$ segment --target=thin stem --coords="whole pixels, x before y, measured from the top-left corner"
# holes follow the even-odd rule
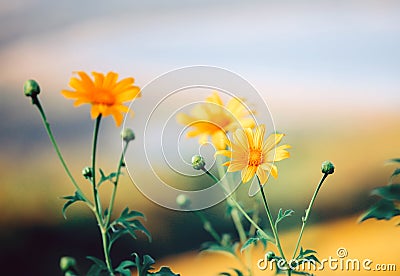
[[[305,227],[307,222],[313,205],[317,195],[323,183],[329,174],[324,174],[319,183],[313,195],[309,204],[309,206],[305,213],[305,217],[302,218],[302,225],[294,252],[293,251],[293,256],[292,258],[294,259],[298,250],[299,245],[302,238]]]
[[[242,214],[250,223],[252,225],[263,235],[268,239],[268,240],[273,241],[273,238],[269,235],[254,222],[251,217],[247,214],[236,200],[232,197],[230,197],[231,200],[234,205]],[[218,178],[217,178],[211,173],[208,170],[204,169],[203,170],[204,172],[217,183],[219,182]],[[230,194],[226,191],[225,187],[222,186],[224,190],[227,194]]]
[[[37,97],[33,97],[32,99],[32,103],[37,106],[37,107],[39,111],[43,122],[47,133],[61,163],[64,169],[77,191],[82,197],[87,205],[93,210],[94,207],[90,200],[86,197],[77,183],[70,171],[65,161],[56,141],[53,134],[49,123],[46,116],[43,108],[38,98]]]
[[[266,197],[264,192],[263,187],[260,182],[258,178],[257,176],[257,178],[258,182],[262,196],[266,213],[269,220],[270,225],[274,235],[275,240],[275,244],[277,247],[280,253],[282,258],[286,260],[284,253],[282,249],[280,241],[277,230],[274,225],[272,216],[267,202]]]
[[[102,213],[98,193],[96,179],[96,154],[98,137],[99,129],[102,116],[101,113],[96,119],[95,125],[93,133],[92,155],[92,183],[94,198],[96,211],[99,213],[100,217],[102,217]]]
[[[119,179],[124,162],[124,158],[128,147],[129,142],[126,142],[125,144],[120,158],[115,181],[112,183],[114,184],[110,201],[109,205],[108,214],[106,218],[105,224],[105,228],[108,229],[108,228],[112,214],[113,209],[118,185]]]
[[[96,155],[98,136],[102,115],[100,114],[96,119],[95,125],[93,133],[92,156],[92,181],[93,193],[95,205],[95,213],[98,224],[101,232],[103,248],[106,264],[110,275],[114,275],[112,267],[111,259],[108,250],[108,244],[107,229],[104,224],[101,207],[100,200],[98,193],[96,179]]]
[[[242,223],[239,213],[237,209],[238,208],[232,208],[231,212],[230,213],[231,216],[237,232],[239,236],[240,243],[243,245],[246,241],[247,239],[247,235]],[[218,164],[217,169],[218,167],[218,172],[222,182],[221,184],[223,187],[226,182],[228,188],[228,182],[226,176],[225,178],[223,177],[226,172],[225,171],[219,158],[217,160]],[[252,275],[250,250],[246,250],[245,252],[246,264],[246,268],[248,271],[250,276]],[[233,195],[232,193],[228,200],[228,205],[232,206],[231,200],[229,200],[230,198],[234,198],[234,193]]]
[[[195,211],[194,213],[199,217],[203,224],[203,228],[219,243],[221,243],[221,238],[217,232],[212,226],[212,225],[210,222],[204,215],[201,211]]]

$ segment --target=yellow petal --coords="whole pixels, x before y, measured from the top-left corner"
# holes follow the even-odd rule
[[[214,157],[218,156],[216,155],[221,155],[225,156],[229,158],[231,158],[231,156],[232,152],[229,150],[219,150],[215,152]]]
[[[242,182],[245,183],[252,179],[253,176],[255,175],[257,168],[256,166],[248,166],[244,168],[241,173]]]
[[[92,72],[92,74],[94,78],[94,85],[99,88],[103,87],[104,78],[104,74],[96,72]]]
[[[265,170],[263,170],[261,166],[259,166],[256,173],[259,179],[261,184],[263,185],[267,182],[268,178],[268,177]]]
[[[118,74],[117,74],[113,72],[108,72],[105,78],[103,83],[103,87],[104,89],[108,89],[112,90],[114,87],[118,78]]]
[[[272,149],[281,141],[284,136],[284,134],[276,134],[278,133],[269,135],[264,144],[263,148],[263,152],[266,153]]]
[[[241,147],[243,151],[244,150],[248,150],[249,146],[247,137],[245,133],[242,129],[239,129],[234,132],[233,136],[235,144]]]
[[[262,148],[263,141],[265,133],[265,125],[260,125],[256,127],[254,135],[254,147],[261,150]]]
[[[217,131],[211,136],[211,140],[216,149],[221,150],[221,149],[225,149],[225,142],[224,138],[226,137],[225,133],[222,131]]]
[[[206,101],[209,102],[217,104],[223,106],[223,103],[218,93],[216,92],[215,91],[212,95],[206,98]]]
[[[227,171],[230,172],[240,171],[244,169],[247,165],[246,163],[235,162],[234,164],[234,162],[230,162],[230,164]]]

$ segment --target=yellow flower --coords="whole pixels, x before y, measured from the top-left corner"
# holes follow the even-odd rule
[[[196,105],[191,111],[190,115],[182,113],[177,114],[177,121],[185,126],[189,126],[193,129],[187,133],[187,137],[192,137],[199,136],[199,144],[206,144],[210,135],[211,141],[217,150],[225,149],[225,145],[226,133],[230,131],[232,132],[239,128],[250,127],[254,127],[255,123],[254,119],[251,116],[252,112],[248,110],[241,100],[236,98],[232,98],[225,107],[217,91],[212,94],[212,95],[206,98],[206,103]]]
[[[73,106],[78,106],[82,104],[91,104],[91,117],[94,119],[100,115],[105,116],[113,115],[116,125],[119,126],[123,119],[122,112],[128,112],[129,108],[122,103],[135,99],[136,97],[140,97],[140,88],[133,85],[135,79],[131,78],[125,78],[118,82],[117,81],[119,75],[113,72],[109,72],[105,75],[97,72],[92,72],[94,79],[93,81],[85,72],[80,71],[76,73],[79,75],[80,79],[73,77],[70,80],[69,84],[75,91],[63,90],[60,92],[67,98],[76,99]]]
[[[288,145],[283,145],[276,147],[283,138],[284,134],[271,134],[264,142],[265,125],[261,125],[256,127],[254,131],[250,128],[242,129],[238,129],[233,135],[233,143],[226,139],[226,142],[231,149],[232,150],[221,150],[216,152],[216,154],[224,155],[232,159],[223,165],[229,166],[227,171],[230,172],[241,171],[242,182],[245,183],[251,180],[256,173],[262,185],[268,181],[268,171],[274,178],[278,178],[278,172],[274,162],[288,158],[291,155],[285,150],[291,147]]]

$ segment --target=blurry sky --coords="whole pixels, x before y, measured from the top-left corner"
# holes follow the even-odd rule
[[[200,64],[222,67],[235,72],[247,79],[265,97],[279,129],[296,138],[295,131],[309,130],[325,137],[303,133],[302,139],[309,139],[306,145],[292,139],[299,149],[302,145],[305,160],[310,154],[313,144],[333,140],[346,150],[331,150],[340,158],[357,161],[369,159],[363,154],[374,154],[376,165],[398,153],[399,145],[389,143],[398,139],[387,130],[393,129],[391,123],[386,124],[387,118],[398,118],[400,97],[400,2],[380,0],[349,1],[158,1],[102,1],[2,0],[0,5],[0,117],[2,162],[8,166],[16,165],[8,161],[30,157],[35,161],[34,151],[41,146],[51,151],[36,111],[31,108],[22,94],[22,85],[27,78],[39,79],[43,92],[41,97],[46,106],[57,135],[72,145],[77,145],[83,141],[82,137],[90,137],[92,123],[89,119],[88,108],[73,109],[71,101],[65,101],[59,91],[66,88],[72,72],[78,70],[106,72],[113,69],[123,77],[134,76],[141,87],[161,74],[180,67]],[[334,132],[334,128],[343,125],[354,132],[348,133]],[[376,129],[388,136],[376,134],[367,138],[379,140],[362,141]],[[387,146],[385,151],[378,149],[383,142]],[[354,136],[362,144],[349,139]],[[68,158],[74,153],[66,152]],[[368,148],[372,142],[375,148]],[[116,149],[120,145],[117,138]],[[352,167],[346,166],[349,173]],[[113,122],[107,120],[112,128]]]

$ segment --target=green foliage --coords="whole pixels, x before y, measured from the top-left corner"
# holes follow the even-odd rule
[[[67,201],[64,205],[62,209],[62,213],[65,219],[67,219],[66,215],[66,211],[69,206],[78,201],[84,201],[84,199],[79,191],[76,191],[74,195],[72,196],[66,196],[61,198],[67,200]]]
[[[375,188],[373,191],[372,189],[371,195],[375,195],[390,201],[400,201],[400,184],[391,184],[386,186]],[[400,169],[396,169],[399,170],[400,170]]]
[[[150,242],[152,238],[150,233],[145,227],[137,218],[145,218],[144,214],[133,210],[129,210],[129,208],[125,208],[122,212],[119,218],[118,218],[111,223],[108,230],[109,230],[108,235],[109,240],[108,251],[110,252],[112,246],[115,242],[117,240],[122,236],[128,233],[132,238],[137,239],[136,233],[134,232],[139,231],[145,234],[148,238]]]
[[[170,268],[166,267],[161,267],[159,271],[155,272],[151,272],[149,271],[155,269],[151,266],[155,264],[154,260],[151,256],[147,255],[144,256],[142,262],[139,257],[137,253],[133,253],[134,258],[134,262],[132,262],[132,266],[136,267],[138,272],[138,276],[146,276],[150,275],[157,276],[179,276],[179,274],[176,274],[172,272]]]
[[[280,208],[278,214],[277,218],[275,222],[275,228],[277,228],[278,223],[282,221],[284,219],[288,217],[293,215],[294,211],[294,210],[289,209],[284,211],[283,213],[282,208]]]
[[[396,207],[393,201],[385,199],[381,199],[369,208],[361,217],[360,222],[364,221],[368,219],[374,218],[380,220],[389,220],[394,217],[400,215],[400,210],[396,208]]]
[[[108,271],[107,266],[103,261],[95,257],[91,256],[87,256],[87,259],[91,260],[93,263],[87,274],[87,276],[92,276],[107,275]]]
[[[113,172],[108,175],[105,175],[105,174],[102,169],[99,169],[100,175],[101,177],[98,183],[98,187],[99,186],[103,183],[107,181],[109,181],[113,183],[115,185],[114,177],[115,178],[116,178],[118,174],[117,172]],[[122,173],[119,174],[122,175]]]
[[[248,248],[251,245],[257,245],[258,242],[261,242],[263,245],[264,251],[265,249],[268,241],[268,237],[265,236],[261,231],[257,230],[256,232],[256,236],[254,237],[249,238],[246,242],[242,245],[241,252]]]

